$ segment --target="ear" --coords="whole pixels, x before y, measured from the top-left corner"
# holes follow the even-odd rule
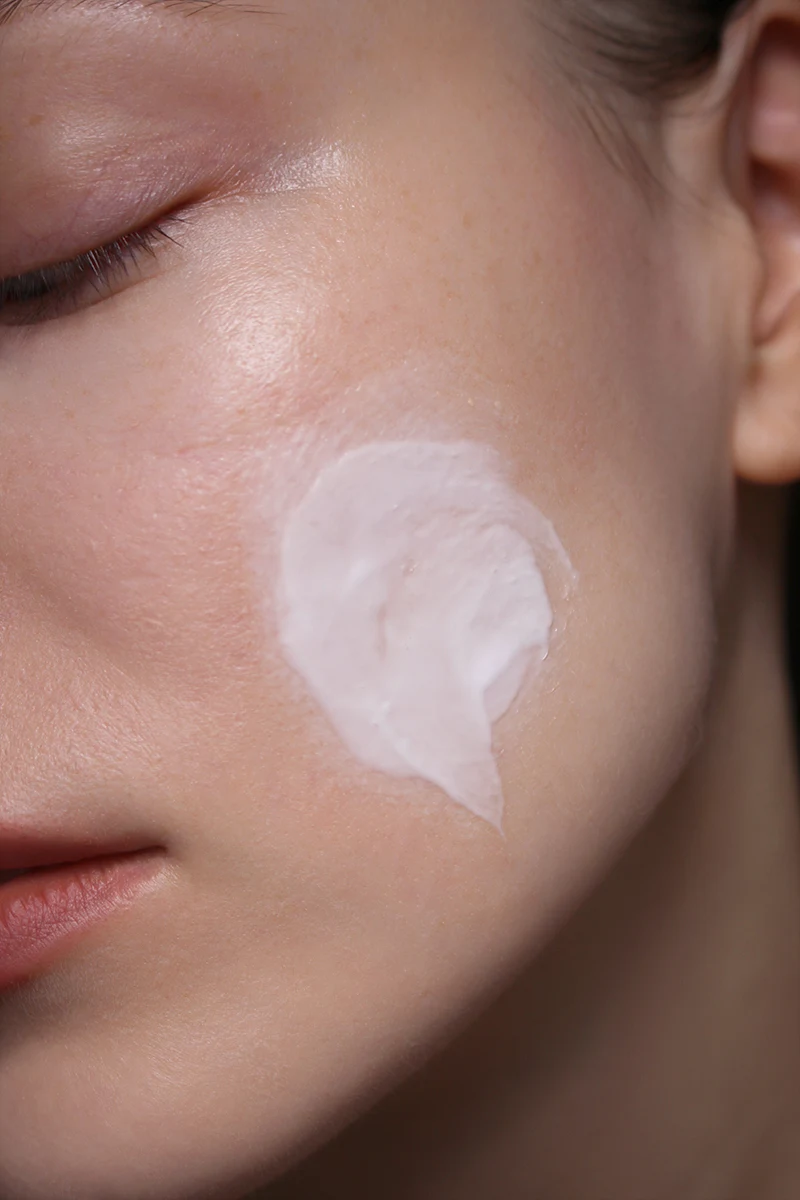
[[[751,221],[763,264],[763,282],[753,319],[752,368],[736,416],[734,430],[735,465],[741,477],[760,484],[784,484],[800,479],[800,3],[788,1],[763,5],[753,41],[744,130],[749,169]]]

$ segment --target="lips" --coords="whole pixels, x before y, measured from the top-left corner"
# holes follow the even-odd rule
[[[94,859],[157,848],[152,841],[139,835],[128,833],[111,837],[93,836],[74,838],[30,830],[24,831],[0,825],[0,884],[22,873]]]
[[[23,870],[0,870],[0,887],[4,883],[25,873]]]
[[[72,865],[26,873],[0,887],[0,993],[25,984],[53,967],[57,961],[66,958],[91,932],[103,936],[99,927],[107,925],[106,937],[123,928],[110,920],[136,904],[157,884],[162,869],[159,858],[147,855],[127,854],[122,856],[86,860]]]
[[[47,969],[99,925],[143,896],[163,873],[166,849],[138,836],[69,838],[30,831],[12,831],[0,826],[0,992],[23,983]]]
[[[139,835],[129,833],[105,838],[94,836],[73,838],[27,830],[12,830],[0,824],[0,889],[26,875],[34,876],[75,864],[89,865],[95,861],[104,861],[110,858],[136,854],[150,850],[154,851],[164,849]]]

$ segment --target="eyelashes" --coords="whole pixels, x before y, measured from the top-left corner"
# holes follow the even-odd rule
[[[170,227],[187,219],[176,214],[171,214],[138,231],[126,234],[103,246],[83,253],[70,260],[22,274],[0,279],[0,325],[37,325],[96,304],[121,290],[133,277],[133,272],[142,268],[144,258],[156,258],[160,244],[166,241],[179,244]]]

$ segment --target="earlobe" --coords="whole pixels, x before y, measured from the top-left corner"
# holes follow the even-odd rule
[[[800,477],[800,294],[787,305],[780,323],[766,342],[756,348],[756,358],[737,413],[734,435],[734,452],[737,471],[742,478],[755,483],[777,485],[793,483]]]
[[[800,479],[800,6],[791,5],[765,23],[751,62],[752,80],[748,90],[747,141],[753,226],[763,264],[764,278],[753,321],[753,356],[751,369],[736,416],[734,439],[735,465],[741,477],[761,484],[784,484]]]

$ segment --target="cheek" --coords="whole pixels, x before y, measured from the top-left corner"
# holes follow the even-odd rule
[[[378,442],[350,452],[324,469],[284,530],[280,545],[279,590],[279,636],[283,649],[351,753],[364,764],[391,776],[425,779],[469,811],[502,829],[502,786],[493,755],[492,726],[508,711],[529,674],[548,656],[554,613],[536,553],[546,557],[573,583],[575,574],[552,526],[505,482],[498,455],[472,442]]]
[[[542,667],[541,687],[523,698],[494,729],[516,866],[505,884],[532,902],[529,861],[541,863],[537,888],[558,875],[554,896],[591,877],[576,861],[600,863],[661,798],[683,762],[707,681],[711,637],[702,541],[679,446],[669,431],[673,389],[652,376],[653,335],[646,316],[651,277],[621,268],[620,246],[598,245],[587,227],[581,180],[570,180],[569,196],[582,196],[580,213],[565,202],[563,179],[548,198],[538,178],[520,191],[539,196],[540,220],[521,253],[498,234],[497,192],[466,178],[464,192],[483,198],[469,237],[448,231],[456,197],[439,197],[439,238],[426,231],[427,260],[400,217],[365,267],[363,234],[345,227],[321,260],[289,238],[286,263],[250,262],[228,286],[223,269],[234,250],[229,243],[199,296],[165,286],[164,312],[182,314],[155,326],[151,307],[133,308],[124,344],[110,314],[111,345],[105,370],[88,335],[76,362],[94,364],[76,427],[44,418],[41,435],[25,431],[27,467],[12,478],[2,515],[4,544],[18,546],[21,623],[34,639],[31,605],[48,605],[48,627],[77,634],[98,678],[111,661],[151,691],[187,699],[205,711],[188,752],[220,784],[245,755],[252,832],[261,827],[265,776],[269,778],[272,829],[289,863],[312,844],[334,887],[351,888],[352,847],[365,843],[359,904],[367,908],[380,864],[391,865],[374,847],[417,820],[426,829],[419,783],[361,767],[288,657],[275,604],[281,532],[327,463],[380,439],[474,442],[496,448],[522,496],[552,518],[581,580],[566,629]],[[416,802],[379,808],[369,839],[350,822],[378,797]],[[426,795],[447,830],[455,806],[445,803],[428,769]],[[231,237],[259,246],[259,213]],[[434,878],[442,869],[434,848],[420,851]],[[46,371],[50,392],[59,373],[56,343]],[[457,827],[468,829],[477,804],[473,797]],[[370,376],[370,367],[392,362],[402,366]],[[15,460],[11,429],[6,462]]]
[[[133,676],[145,674],[195,676],[198,686],[226,662],[231,670],[247,651],[246,602],[239,537],[232,501],[235,479],[231,466],[216,459],[152,453],[126,439],[94,443],[93,454],[80,445],[80,438],[53,437],[51,430],[47,444],[36,448],[36,471],[18,475],[15,486],[5,492],[2,519],[4,545],[17,544],[13,576],[33,607],[46,603],[54,629],[79,638]]]

